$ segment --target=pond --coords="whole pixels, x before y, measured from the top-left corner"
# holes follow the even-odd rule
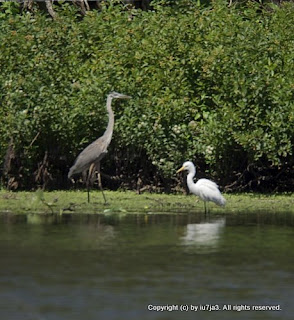
[[[98,215],[0,215],[0,248],[1,258],[0,281],[0,318],[7,320],[25,320],[106,319],[110,320],[133,319],[293,319],[294,309],[294,219],[292,214],[275,215],[263,213],[235,215],[209,216],[183,213],[175,214],[155,214]]]

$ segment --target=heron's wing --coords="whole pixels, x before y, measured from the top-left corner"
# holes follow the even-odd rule
[[[70,169],[68,176],[69,178],[73,175],[84,171],[88,169],[92,163],[96,163],[100,161],[104,157],[107,152],[107,147],[109,146],[105,144],[105,140],[103,136],[102,136],[86,147],[78,156],[74,164]]]

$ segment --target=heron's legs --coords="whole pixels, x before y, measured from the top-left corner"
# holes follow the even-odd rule
[[[102,193],[104,201],[104,204],[107,204],[107,201],[105,195],[103,191],[101,179],[100,168],[100,162],[99,162],[97,163],[96,164],[97,179],[98,181],[99,187]]]
[[[93,172],[96,168],[97,175],[97,178],[100,190],[101,190],[103,196],[104,202],[104,204],[107,204],[107,201],[105,195],[103,191],[101,179],[100,168],[100,162],[98,163],[92,163],[89,168],[88,176],[87,181],[87,187],[88,201],[89,204],[90,200],[90,185],[91,177],[93,176]]]
[[[105,195],[103,191],[101,179],[100,169],[97,173],[98,183],[104,199],[104,204],[107,204],[107,201]]]
[[[87,195],[88,203],[90,203],[90,194],[89,185],[87,182]]]
[[[90,182],[93,172],[94,166],[95,168],[95,163],[92,163],[89,168],[88,176],[87,179],[86,183],[87,189],[88,203],[90,203]]]

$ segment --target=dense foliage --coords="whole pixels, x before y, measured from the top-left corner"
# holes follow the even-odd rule
[[[293,3],[262,9],[255,3],[240,9],[216,2],[210,7],[202,8],[194,1],[180,1],[180,6],[165,6],[162,0],[152,11],[126,10],[120,6],[102,6],[101,11],[90,11],[82,20],[73,6],[62,5],[55,20],[39,12],[17,15],[6,9],[0,15],[1,32],[0,37],[0,104],[0,162],[3,185],[26,188],[47,184],[52,187],[65,187],[67,172],[77,155],[85,146],[103,133],[107,123],[105,103],[107,93],[113,90],[132,95],[133,100],[113,103],[116,119],[114,134],[108,156],[103,161],[102,170],[111,176],[117,176],[119,182],[108,182],[108,187],[116,187],[121,184],[133,188],[145,185],[167,188],[176,185],[175,171],[184,160],[190,159],[197,164],[199,172],[216,180],[229,189],[244,189],[291,190],[294,180],[293,168],[294,118],[294,8]]]

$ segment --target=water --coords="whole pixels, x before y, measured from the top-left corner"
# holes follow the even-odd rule
[[[34,215],[22,216],[0,215],[0,252],[1,256],[0,279],[0,319],[11,320],[106,319],[110,320],[135,319],[293,319],[294,309],[293,301],[294,293],[294,217],[289,215],[259,214],[251,215],[206,217],[192,214],[130,215],[123,216],[84,215],[42,216]],[[266,308],[277,308],[281,311],[252,311],[256,305]],[[171,311],[154,311],[163,308]]]

